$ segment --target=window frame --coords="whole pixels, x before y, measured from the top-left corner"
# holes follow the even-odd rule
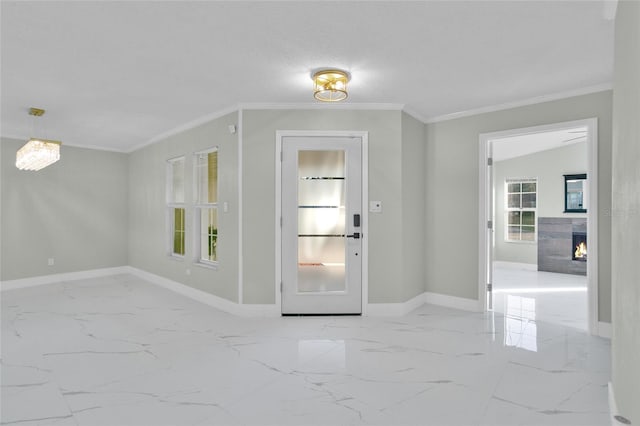
[[[504,184],[504,241],[508,243],[529,244],[536,244],[538,239],[537,230],[537,224],[538,216],[537,212],[538,190],[538,177],[534,178],[506,178]],[[525,184],[527,183],[535,183],[535,192],[528,191],[523,193],[521,185],[519,192],[509,192],[509,184]],[[522,207],[522,194],[535,194],[535,207]],[[525,212],[534,212],[534,221],[533,225],[523,225],[522,214]],[[520,207],[509,207],[509,194],[520,194]],[[523,227],[533,227],[533,240],[522,240],[523,231]],[[520,212],[520,223],[517,225],[513,225],[509,223],[509,214],[512,212]],[[510,226],[519,226],[519,231],[520,239],[511,239],[509,230]]]
[[[172,157],[166,161],[166,217],[167,255],[173,258],[180,259],[184,259],[187,252],[187,207],[185,198],[186,192],[186,156]],[[183,174],[182,178],[183,184],[183,199],[181,203],[174,200],[174,164],[179,161],[183,161]],[[177,253],[175,250],[175,213],[176,209],[183,209],[183,216],[182,245],[183,253]]]
[[[219,265],[218,251],[217,251],[220,233],[219,218],[219,178],[219,147],[215,146],[204,150],[194,152],[192,156],[193,162],[193,202],[194,212],[193,225],[193,234],[194,264],[202,266],[217,269]],[[200,197],[200,184],[198,164],[199,155],[207,155],[214,152],[217,153],[216,170],[216,198],[215,202],[201,202]],[[216,260],[210,260],[202,257],[202,249],[201,217],[203,210],[215,210],[216,214],[216,231],[215,235],[216,245]],[[211,234],[207,233],[207,238],[210,238]]]

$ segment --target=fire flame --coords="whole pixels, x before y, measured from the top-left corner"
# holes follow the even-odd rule
[[[575,258],[581,258],[586,257],[587,253],[587,248],[585,243],[584,242],[580,242],[580,244],[576,246],[576,249],[574,254],[575,256]]]

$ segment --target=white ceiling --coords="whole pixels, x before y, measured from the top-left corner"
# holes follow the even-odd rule
[[[445,115],[551,95],[607,87],[612,80],[613,26],[607,1],[336,1],[257,1],[176,1],[31,2],[1,1],[1,135],[13,137],[30,137],[27,109],[32,106],[48,110],[42,119],[48,134],[39,136],[62,140],[64,144],[127,151],[195,121],[243,103],[313,103],[309,71],[322,67],[341,67],[351,72],[349,105],[392,103],[425,120]]]
[[[563,147],[582,142],[586,148],[587,132],[587,127],[577,127],[568,129],[514,136],[492,140],[492,156],[494,161],[502,161],[508,159],[531,154],[537,152],[549,150]]]

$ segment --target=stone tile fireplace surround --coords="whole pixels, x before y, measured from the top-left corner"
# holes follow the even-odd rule
[[[568,218],[546,217],[538,217],[538,270],[542,271],[580,275],[586,275],[587,271],[587,262],[579,260],[572,260],[573,254],[575,250],[573,246],[573,237],[574,233],[581,233],[586,235],[587,229],[587,218]]]

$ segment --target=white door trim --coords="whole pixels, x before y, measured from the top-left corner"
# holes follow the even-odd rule
[[[367,315],[368,295],[368,239],[369,235],[368,224],[368,131],[330,131],[308,130],[276,130],[275,151],[275,255],[275,303],[278,312],[282,312],[281,295],[282,270],[281,266],[282,234],[281,221],[282,213],[281,209],[282,195],[282,165],[281,158],[283,137],[360,137],[362,142],[362,250],[362,315]]]
[[[490,182],[488,182],[487,163],[489,156],[489,145],[492,140],[506,137],[515,136],[553,131],[583,126],[587,128],[587,167],[589,199],[587,209],[588,213],[587,230],[589,241],[589,260],[587,264],[588,318],[589,333],[598,334],[598,248],[598,126],[597,117],[580,120],[480,134],[479,139],[479,260],[478,302],[481,311],[487,311],[485,286],[488,271],[487,256],[487,222],[493,219],[489,217],[490,209],[487,202],[491,188]]]

